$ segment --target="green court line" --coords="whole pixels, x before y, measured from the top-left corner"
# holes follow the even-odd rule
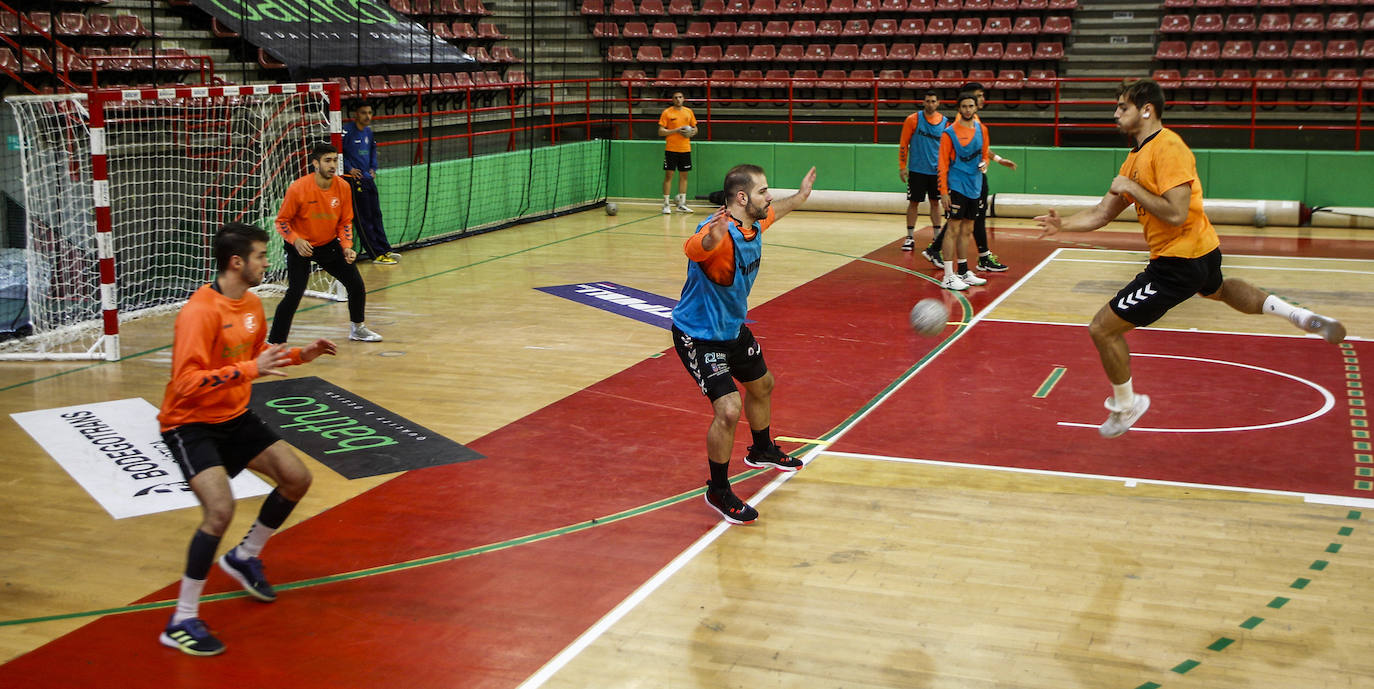
[[[1200,662],[1195,660],[1189,659],[1172,668],[1171,671],[1180,674],[1185,674],[1199,665],[1200,665]]]
[[[1223,650],[1235,641],[1234,640],[1226,637],[1221,637],[1208,646],[1208,650],[1217,651]]]
[[[1033,395],[1033,398],[1047,398],[1056,384],[1062,377],[1066,371],[1066,367],[1056,366]]]

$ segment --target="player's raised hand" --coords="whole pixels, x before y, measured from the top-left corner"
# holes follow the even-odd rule
[[[1057,234],[1062,228],[1063,219],[1054,208],[1050,208],[1045,215],[1037,216],[1034,219],[1038,224],[1041,230],[1040,238],[1042,239]]]
[[[329,340],[321,338],[301,349],[301,360],[304,362],[312,361],[323,354],[336,355],[337,351],[336,344]]]
[[[285,372],[280,370],[291,363],[285,344],[274,344],[267,347],[256,359],[259,376],[265,375],[286,376]]]
[[[708,251],[712,250],[722,242],[728,235],[728,229],[730,218],[726,208],[722,206],[715,211],[705,222],[705,226],[708,232],[708,236],[704,237],[702,243],[702,248]]]
[[[804,177],[799,188],[799,193],[805,196],[809,196],[816,178],[816,169],[813,165]]]

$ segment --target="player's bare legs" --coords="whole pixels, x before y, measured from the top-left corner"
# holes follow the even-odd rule
[[[1285,318],[1301,330],[1320,335],[1329,343],[1336,344],[1344,340],[1347,329],[1337,320],[1288,303],[1280,297],[1268,293],[1241,279],[1226,278],[1217,292],[1207,297],[1222,302],[1243,313],[1256,314],[1266,313]]]
[[[1096,314],[1089,327],[1090,335],[1098,351],[1103,368],[1113,388],[1113,397],[1108,399],[1105,404],[1110,413],[1108,420],[1098,429],[1104,437],[1116,437],[1126,432],[1148,409],[1151,399],[1146,395],[1133,393],[1130,354],[1124,335],[1135,327],[1114,313],[1108,305],[1104,305]]]

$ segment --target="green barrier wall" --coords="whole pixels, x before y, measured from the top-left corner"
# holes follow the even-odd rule
[[[1269,200],[1298,200],[1310,206],[1374,206],[1374,153],[1240,150],[1194,150],[1206,197]],[[897,145],[698,142],[693,144],[694,169],[689,176],[689,196],[704,195],[719,188],[725,172],[735,163],[757,163],[768,171],[770,186],[794,188],[811,164],[818,168],[817,188],[833,190],[905,192],[897,171]],[[989,182],[992,191],[1043,194],[1101,195],[1105,193],[1129,151],[1125,149],[1086,148],[994,147],[995,152],[1018,163],[1017,171],[993,164]],[[661,197],[663,145],[661,141],[612,141],[608,197],[653,198]]]

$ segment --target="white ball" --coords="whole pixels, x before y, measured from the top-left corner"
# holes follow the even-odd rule
[[[609,216],[614,216],[618,214],[618,205],[613,202],[607,202],[605,206],[605,213]]]
[[[690,137],[695,136],[698,130],[697,127],[689,126],[686,135]]]
[[[930,337],[940,334],[945,328],[949,319],[949,310],[943,301],[933,298],[929,298],[919,301],[911,310],[909,316],[910,326],[920,335]]]

